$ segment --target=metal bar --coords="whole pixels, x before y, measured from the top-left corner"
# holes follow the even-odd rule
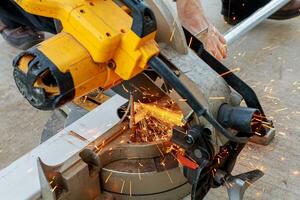
[[[254,13],[249,17],[225,33],[225,41],[226,39],[228,45],[232,44],[232,43],[240,38],[259,24],[263,21],[269,17],[288,3],[291,1],[289,0],[272,0],[272,1]]]
[[[0,171],[0,199],[11,200],[36,199],[40,199],[41,191],[37,166],[37,158],[40,157],[45,164],[54,166],[62,163],[79,152],[89,144],[101,136],[117,124],[119,123],[120,119],[117,113],[117,109],[129,101],[118,95],[116,95],[69,126],[64,129],[54,136],[17,160],[7,167]],[[76,135],[70,133],[75,131]]]

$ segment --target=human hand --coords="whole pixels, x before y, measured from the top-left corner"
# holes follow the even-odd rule
[[[228,53],[226,41],[222,34],[212,25],[210,23],[208,27],[207,34],[206,32],[202,38],[200,39],[203,44],[205,49],[211,53],[216,59],[221,60],[226,58]]]
[[[198,37],[204,45],[204,48],[212,54],[216,58],[219,60],[223,59],[227,57],[227,49],[226,42],[224,38],[220,32],[211,24],[205,15],[200,0],[177,0],[177,5],[178,15],[181,22],[183,26],[187,29],[193,34]],[[204,30],[208,31],[204,34],[200,33]],[[198,36],[196,35],[200,35],[200,38]]]

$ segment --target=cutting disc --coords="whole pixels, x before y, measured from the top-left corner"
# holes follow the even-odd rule
[[[143,73],[142,73],[127,81],[124,81],[119,85],[111,89],[115,92],[125,98],[130,99],[130,95],[133,95],[134,99],[135,102],[150,103],[155,102],[162,98],[162,97],[166,96],[166,94],[161,87],[154,82],[157,78],[158,77],[156,73],[152,71],[147,71]]]

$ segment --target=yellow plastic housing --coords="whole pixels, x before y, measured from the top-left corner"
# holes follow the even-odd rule
[[[114,63],[114,72],[119,76],[113,75],[116,77],[127,80],[144,70],[147,66],[148,60],[159,53],[158,45],[155,41],[155,32],[148,35],[143,38],[138,37],[131,29],[133,21],[127,10],[122,5],[121,7],[111,0],[24,0],[15,0],[24,10],[30,13],[42,16],[54,18],[60,20],[63,26],[63,32],[68,34],[87,50],[91,57],[93,62],[100,64]],[[60,39],[54,51],[56,51],[60,48],[67,48],[71,45]],[[59,55],[56,57],[52,55],[50,61],[57,63],[59,59],[63,58]],[[46,50],[47,46],[43,45],[44,52],[52,50]],[[79,53],[73,50],[68,54],[75,53]],[[70,57],[75,57],[76,54]],[[91,62],[86,64],[92,64]]]
[[[61,73],[70,73],[73,80],[75,94],[74,98],[83,96],[95,89],[101,88],[106,89],[110,88],[120,83],[122,79],[112,70],[105,64],[95,63],[91,57],[88,51],[83,47],[70,35],[66,33],[60,33],[46,41],[43,42],[36,48],[45,55],[47,55],[47,58],[52,61]],[[48,92],[54,89],[44,87],[42,82],[36,82],[35,87],[40,87],[45,89]],[[69,44],[67,45],[61,45],[63,44]]]

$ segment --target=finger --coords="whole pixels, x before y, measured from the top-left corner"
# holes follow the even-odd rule
[[[226,58],[227,56],[227,52],[228,54],[226,46],[224,44],[220,43],[216,46],[219,46],[217,47],[220,52],[221,52],[222,58]]]
[[[219,37],[220,42],[223,42],[221,43],[226,44],[227,43],[223,35],[220,34]]]
[[[217,54],[217,51],[214,49],[209,49],[211,50],[207,50],[216,58]]]
[[[215,45],[215,48],[208,51],[216,58],[216,59],[220,61],[220,59],[221,61],[223,57],[221,53]]]
[[[223,59],[222,53],[220,51],[216,51],[216,53],[215,58],[220,61]]]

